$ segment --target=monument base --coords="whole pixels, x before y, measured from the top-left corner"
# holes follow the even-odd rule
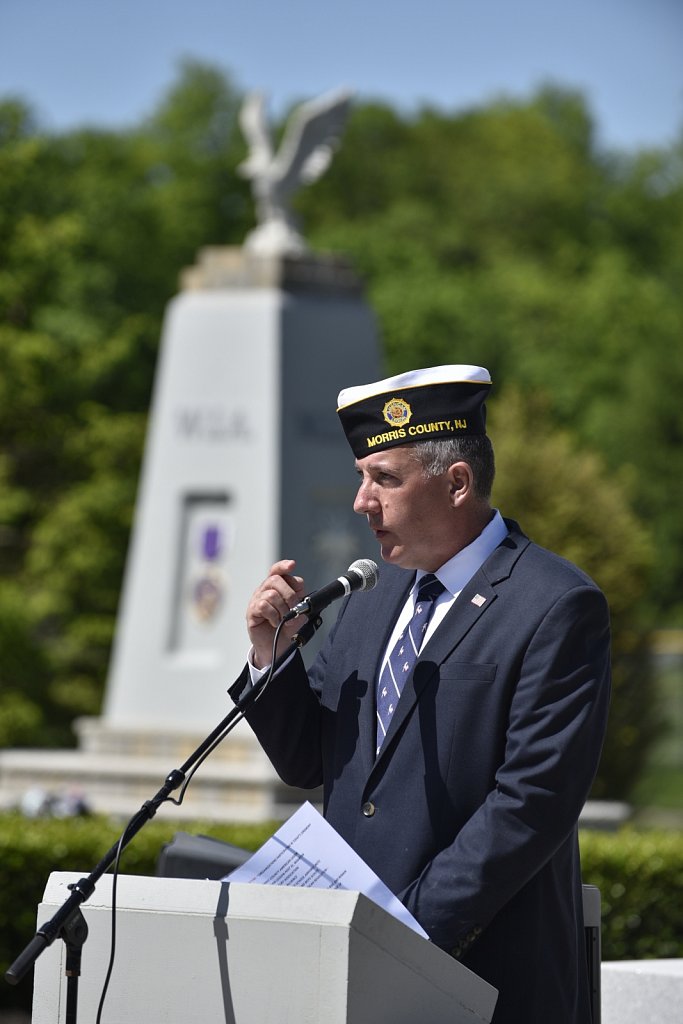
[[[75,723],[80,745],[77,750],[16,750],[0,752],[0,808],[20,807],[28,792],[39,790],[58,797],[78,793],[92,812],[128,818],[148,799],[156,793],[171,770],[180,767],[206,737],[167,727],[159,730],[111,725],[101,718],[82,718]],[[202,820],[244,823],[285,820],[306,800],[319,804],[321,797],[318,791],[304,791],[285,786],[278,777],[246,723],[240,723],[225,741],[218,746],[200,767],[191,782],[181,805],[167,803],[160,808],[157,817],[180,820]]]

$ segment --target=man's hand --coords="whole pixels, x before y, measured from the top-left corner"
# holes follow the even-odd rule
[[[269,575],[251,596],[246,615],[248,632],[253,648],[253,663],[255,668],[264,668],[270,664],[272,659],[272,645],[275,632],[282,618],[304,595],[304,579],[292,574],[296,564],[294,560],[284,559],[272,565]],[[301,626],[295,618],[282,629],[277,654],[281,654]]]

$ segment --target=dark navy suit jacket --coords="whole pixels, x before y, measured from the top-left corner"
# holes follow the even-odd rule
[[[473,577],[426,645],[402,694],[380,755],[375,757],[375,679],[392,628],[415,574],[386,565],[375,590],[347,598],[321,652],[308,676],[298,654],[248,713],[249,721],[283,781],[303,788],[324,785],[325,817],[412,912],[434,942],[500,990],[494,1024],[585,1024],[590,1020],[584,947],[577,821],[597,768],[606,723],[609,694],[609,617],[602,591],[575,566],[530,542],[510,520],[508,536]],[[235,698],[244,686],[246,670],[231,692]]]

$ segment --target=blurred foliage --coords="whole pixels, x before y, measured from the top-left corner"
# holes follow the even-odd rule
[[[581,834],[581,852],[583,881],[596,886],[601,890],[602,914],[602,960],[679,958],[683,956],[683,834],[674,832],[654,831],[639,832],[625,828],[616,833],[586,831]]]
[[[602,948],[604,960],[683,957],[683,835],[663,832],[639,832],[626,828],[617,833],[582,832],[580,838],[584,882],[600,887],[602,900]],[[118,840],[123,825],[104,818],[38,819],[29,822],[19,814],[0,814],[0,970],[4,973],[36,931],[36,911],[51,871],[68,871],[88,875]],[[161,849],[179,829],[178,823],[153,821],[143,828],[123,852],[120,869],[123,874],[154,875]],[[182,831],[211,836],[247,850],[256,850],[277,828],[275,821],[257,825],[234,825],[198,822],[182,824]],[[0,986],[0,1009],[19,1008],[31,1010],[31,979],[27,976],[17,987]]]
[[[497,385],[517,385],[524,394],[545,397],[553,424],[570,432],[580,447],[601,454],[608,475],[630,473],[628,505],[657,538],[650,591],[639,609],[664,625],[683,625],[683,417],[679,397],[683,383],[683,299],[680,286],[683,257],[683,141],[669,150],[623,155],[598,152],[589,113],[579,94],[546,87],[529,103],[502,102],[456,116],[425,110],[408,122],[387,108],[371,106],[358,109],[327,177],[299,197],[299,206],[317,246],[346,252],[367,278],[369,297],[378,314],[390,372],[449,361],[487,365],[495,381],[491,407],[497,401]]]
[[[662,722],[653,691],[654,681],[649,655],[649,633],[634,620],[633,610],[647,586],[652,559],[651,539],[627,504],[628,481],[608,476],[601,459],[595,454],[577,449],[569,434],[554,429],[545,401],[537,396],[527,397],[515,387],[505,390],[490,412],[488,427],[496,452],[497,471],[493,500],[507,515],[517,519],[532,539],[582,567],[602,587],[610,606],[613,647],[612,697],[609,726],[601,764],[592,795],[596,798],[626,798],[639,776],[653,740],[660,734]]]
[[[296,198],[312,248],[345,253],[364,277],[384,342],[387,372],[443,362],[469,362],[489,366],[496,386],[490,403],[499,464],[496,500],[533,538],[581,564],[608,592],[614,620],[615,701],[597,793],[614,796],[628,793],[657,729],[646,653],[649,628],[683,624],[683,413],[679,397],[683,384],[683,145],[627,155],[599,151],[590,113],[580,93],[548,86],[526,101],[500,101],[459,113],[424,109],[409,117],[376,102],[357,106],[328,174]],[[98,708],[109,654],[164,307],[177,288],[178,275],[204,245],[239,244],[254,222],[248,186],[235,171],[246,150],[236,119],[242,96],[224,73],[188,60],[157,110],[141,124],[122,132],[86,130],[48,136],[25,103],[0,103],[0,743],[70,743],[70,720]]]

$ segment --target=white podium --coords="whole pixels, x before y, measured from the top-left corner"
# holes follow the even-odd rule
[[[496,990],[359,893],[123,875],[118,882],[116,959],[103,1014],[106,1024],[315,1024],[480,1024],[491,1020],[497,996]],[[84,947],[78,997],[78,1022],[94,1022],[109,958],[111,929],[111,876],[100,878],[95,894],[81,907],[90,932]],[[65,945],[58,939],[36,961],[32,1024],[52,1024],[66,1020]],[[50,919],[69,896],[68,884],[82,876],[72,873],[52,873],[38,911],[38,925]]]

